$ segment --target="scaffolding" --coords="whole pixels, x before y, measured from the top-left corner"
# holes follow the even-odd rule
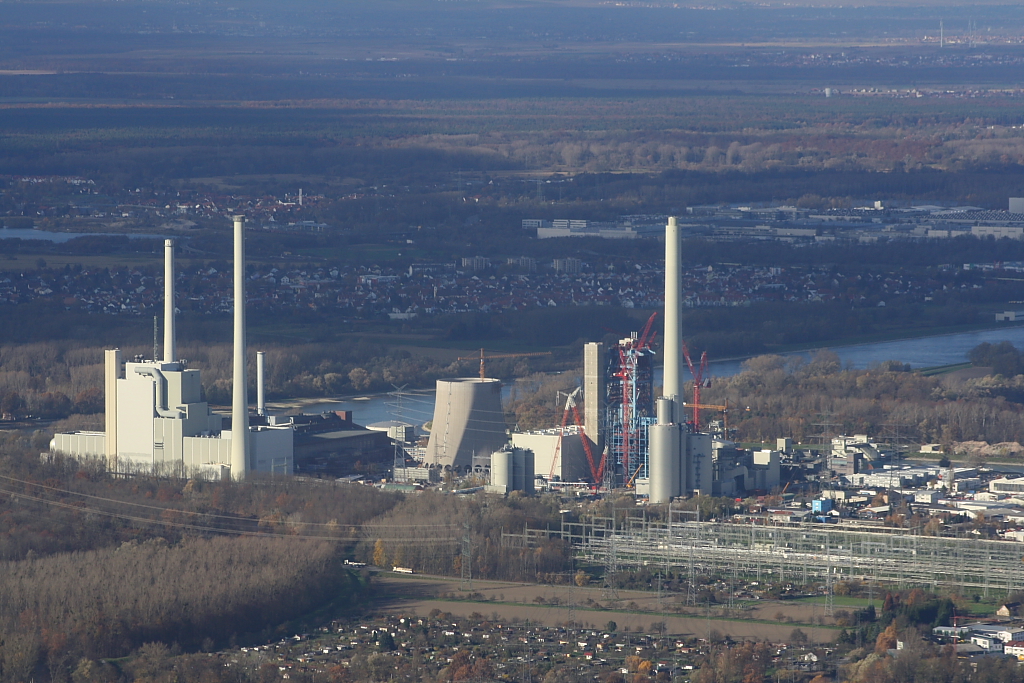
[[[645,479],[648,475],[648,427],[655,422],[653,381],[654,373],[651,328],[653,315],[641,335],[633,334],[609,349],[606,374],[606,408],[607,450],[621,484],[628,484],[638,478]]]
[[[973,589],[1008,592],[1024,589],[1024,545],[1010,541],[984,540],[970,537],[922,536],[917,529],[865,528],[792,523],[774,525],[687,521],[675,510],[670,524],[631,516],[618,525],[612,518],[597,517],[584,523],[565,523],[557,533],[573,545],[577,560],[619,568],[664,565],[689,578],[690,592],[697,576],[730,576],[800,584],[822,584],[830,595],[838,582],[861,581],[871,586],[884,582],[902,587]]]

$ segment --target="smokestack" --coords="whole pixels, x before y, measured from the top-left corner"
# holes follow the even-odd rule
[[[105,447],[108,471],[117,472],[117,457],[118,453],[117,434],[117,381],[120,377],[121,369],[121,352],[118,348],[111,350],[105,350],[104,356],[105,360]]]
[[[240,481],[245,479],[247,472],[248,439],[249,435],[246,362],[245,309],[245,266],[244,243],[244,216],[234,216],[234,334],[233,379],[231,466],[231,475],[234,480]]]
[[[265,352],[260,351],[256,353],[257,363],[257,415],[261,416],[265,416],[266,412],[265,405],[265,395],[264,386],[265,372],[264,368],[265,358]]]
[[[164,279],[165,283],[164,304],[164,362],[169,363],[175,362],[176,358],[175,333],[175,297],[174,274],[174,241],[170,239],[165,239],[165,272]]]
[[[681,264],[680,260],[681,244],[680,235],[675,217],[668,217],[665,238],[665,301],[664,324],[664,362],[663,395],[674,398],[681,407],[683,382],[682,369],[682,337],[680,308],[682,296],[681,283]]]

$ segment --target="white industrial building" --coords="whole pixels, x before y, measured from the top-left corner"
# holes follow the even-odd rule
[[[581,427],[574,425],[567,425],[562,434],[562,428],[556,428],[526,432],[512,433],[512,445],[517,448],[528,449],[534,453],[535,474],[553,481],[576,482],[591,480],[591,471],[582,439],[588,439],[592,454],[598,454],[597,446],[589,438]]]
[[[105,355],[105,376],[106,432],[74,432],[55,435],[50,445],[52,451],[79,457],[96,457],[105,459],[110,470],[117,472],[142,472],[183,476],[230,477],[240,481],[250,471],[290,475],[294,470],[294,446],[292,425],[249,426],[245,371],[246,351],[244,306],[244,270],[243,221],[239,216],[235,221],[235,327],[232,428],[224,429],[222,416],[213,413],[202,397],[200,370],[187,368],[186,362],[176,358],[175,329],[173,240],[165,240],[165,326],[163,360],[145,360],[138,358],[123,364],[120,350],[106,350]],[[264,416],[263,389],[263,354],[258,354],[258,413]],[[245,425],[241,439],[234,439],[239,424]]]

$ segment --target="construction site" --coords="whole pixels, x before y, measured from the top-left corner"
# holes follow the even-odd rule
[[[779,452],[771,451],[750,452],[736,447],[728,438],[728,405],[703,405],[700,391],[708,385],[706,353],[694,362],[682,339],[681,237],[675,218],[669,218],[665,230],[665,281],[664,338],[656,344],[656,313],[649,317],[643,329],[608,345],[592,341],[584,345],[582,386],[567,394],[561,425],[537,431],[508,433],[503,419],[500,381],[486,377],[484,349],[480,353],[480,377],[438,380],[429,438],[425,448],[408,449],[417,467],[404,469],[396,459],[396,479],[426,482],[440,478],[430,473],[440,471],[456,476],[472,475],[491,480],[490,491],[504,494],[517,488],[494,483],[489,461],[491,454],[506,449],[532,453],[533,471],[525,474],[525,479],[547,488],[601,491],[625,489],[653,503],[665,503],[676,497],[699,494],[730,496],[756,489],[768,490],[779,485]],[[663,364],[663,385],[660,398],[655,387],[655,360],[660,354]],[[721,419],[704,425],[701,411],[720,411]],[[683,393],[688,369],[692,383],[692,397]]]

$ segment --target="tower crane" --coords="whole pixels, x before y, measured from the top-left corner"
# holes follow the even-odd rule
[[[708,368],[708,361],[706,351],[702,352],[700,359],[699,368],[695,370],[688,348],[684,342],[682,348],[685,359],[694,381],[693,394],[693,401],[691,405],[693,409],[693,420],[694,428],[699,431],[700,425],[701,389],[710,386],[710,378],[704,378]]]
[[[570,410],[573,414],[587,459],[594,486],[600,486],[604,475],[606,454],[602,459],[599,466],[595,465],[593,454],[590,443],[585,434],[583,423],[575,399],[582,389],[578,387],[568,394],[551,468],[549,475],[549,481],[553,479],[554,475],[561,452],[562,441],[564,437]]]
[[[526,357],[547,356],[552,355],[550,351],[544,352],[521,353],[497,354],[485,355],[485,349],[481,348],[479,355],[479,371],[480,379],[486,379],[485,362],[486,359],[496,359],[511,358]],[[471,357],[459,357],[457,361],[477,360],[476,356]]]
[[[695,426],[696,424],[696,416],[701,409],[714,410],[722,411],[723,415],[723,422],[724,436],[728,439],[728,418],[729,410],[730,410],[727,399],[724,405],[704,404],[684,403],[684,408],[690,408],[694,410],[695,416]]]

